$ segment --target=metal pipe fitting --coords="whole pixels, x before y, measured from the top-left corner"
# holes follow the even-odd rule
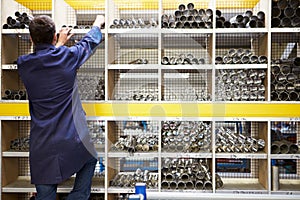
[[[271,21],[271,27],[279,27],[281,24],[281,19],[278,17],[274,17],[276,18],[272,18]]]
[[[247,28],[256,28],[257,26],[257,21],[255,20],[250,20],[246,25]]]
[[[261,64],[266,64],[268,60],[267,61],[267,56],[261,55],[263,56],[259,56],[258,58],[258,62]]]
[[[208,190],[212,190],[212,182],[208,180],[203,183],[203,188]]]
[[[292,18],[291,24],[293,27],[299,27],[300,26],[300,17],[294,17],[294,18]],[[299,9],[300,10],[300,9]],[[300,11],[299,12],[300,12]]]
[[[167,181],[162,181],[161,186],[162,189],[169,189],[170,187],[169,182]]]
[[[173,181],[169,182],[169,188],[175,190],[173,189],[177,189],[177,182]]]
[[[284,10],[284,15],[289,18],[291,18],[295,16],[295,9],[290,7],[286,7]]]
[[[250,63],[253,64],[257,64],[258,62],[258,56],[254,55],[253,54],[250,58]]]
[[[169,58],[166,56],[165,55],[162,59],[162,61],[161,61],[163,65],[165,65],[169,64]]]
[[[186,186],[185,182],[181,181],[180,180],[177,184],[177,189],[182,190],[186,188]]]
[[[292,22],[291,19],[292,18],[286,17],[285,17],[281,19],[280,25],[283,27],[290,27]]]
[[[287,92],[283,91],[284,92],[280,92],[278,97],[279,99],[279,101],[284,101],[288,100],[288,99],[289,96]]]
[[[189,10],[193,10],[194,8],[194,4],[192,3],[188,3],[187,6],[188,11]]]
[[[291,101],[297,101],[299,98],[299,93],[295,92],[296,91],[291,91],[288,95],[288,99]]]
[[[195,189],[202,190],[204,185],[203,186],[203,181],[201,180],[197,180],[195,183]]]
[[[277,6],[282,10],[284,10],[288,5],[288,1],[286,0],[278,0],[277,2]]]

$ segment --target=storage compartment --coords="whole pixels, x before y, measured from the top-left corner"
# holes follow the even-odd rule
[[[256,1],[228,1],[216,0],[216,28],[261,28],[268,27],[268,20],[269,10],[268,12],[269,1],[260,0]]]
[[[1,25],[3,29],[28,29],[28,26],[32,18],[33,17],[37,15],[47,15],[51,17],[52,15],[52,2],[51,0],[41,1],[26,1],[10,0],[6,0],[8,1],[3,1],[1,7],[6,9],[1,9],[1,13],[2,17]],[[18,33],[19,31],[23,32],[24,31],[5,30],[5,32]]]
[[[242,65],[246,68],[250,68],[252,66],[263,68],[267,67],[268,60],[267,55],[268,55],[267,42],[267,33],[257,33],[216,33],[216,53],[215,64],[221,65],[224,64],[228,65],[229,64],[234,64],[234,65],[238,64]]]
[[[54,4],[54,10],[55,18],[60,20],[56,20],[56,26],[58,30],[62,27],[70,27],[74,29],[73,31],[76,32],[81,32],[85,30],[76,30],[79,29],[89,29],[92,27],[93,23],[96,18],[96,16],[100,14],[103,15],[105,14],[104,9],[105,11],[105,0],[101,0],[97,1],[89,0],[83,2],[79,0],[56,0]]]
[[[299,122],[295,121],[272,121],[271,124],[271,153],[276,155],[283,154],[289,154],[293,155],[297,157],[300,153],[299,149],[300,135],[299,126],[300,126]]]
[[[185,0],[179,2],[175,1],[171,2],[172,1],[162,0],[162,7],[161,26],[162,28],[191,29],[199,29],[197,28],[206,29],[212,29],[213,16],[213,12],[210,5],[209,1],[202,1],[196,0],[192,2]]]
[[[208,69],[192,69],[188,70],[182,69],[175,70],[170,69],[168,70],[163,70],[162,73],[163,81],[161,86],[162,88],[162,100],[165,101],[211,101],[212,99],[211,95],[212,87],[212,79],[211,81],[212,74],[212,70]]]
[[[108,64],[128,64],[133,65],[138,68],[146,64],[158,64],[158,34],[142,33],[136,32],[138,33],[109,34],[108,39]]]
[[[300,55],[299,44],[300,34],[295,32],[296,33],[290,33],[287,32],[283,33],[272,33],[272,49],[271,53],[272,59],[271,74],[271,101],[299,101],[300,79],[300,72],[299,68],[300,64]]]
[[[165,158],[162,160],[161,177],[161,191],[178,192],[189,191],[208,192],[212,192],[213,184],[213,176],[211,170],[211,159],[182,158],[179,157],[175,158]],[[222,186],[222,181],[218,178],[218,183]]]
[[[271,181],[272,194],[284,194],[295,195],[299,195],[300,177],[300,163],[299,156],[295,156],[294,158],[290,157],[285,157],[283,155],[281,159],[272,159],[271,161],[272,167],[271,171],[272,176]]]
[[[108,127],[108,132],[109,136],[108,147],[110,155],[119,155],[119,153],[127,153],[130,155],[134,155],[137,153],[146,153],[144,154],[151,153],[157,154],[159,147],[159,133],[158,135],[159,129],[159,122],[155,121],[110,121]]]
[[[231,193],[236,194],[240,193],[247,194],[268,194],[268,173],[266,173],[268,170],[268,163],[267,159],[257,159],[235,158],[227,158],[220,158],[216,159],[216,172],[221,178],[223,182],[223,187],[215,191],[218,193]]]
[[[211,152],[211,136],[212,138],[211,129],[211,122],[193,121],[163,121],[161,126],[162,142],[162,151],[165,152],[189,153],[198,153],[196,152],[206,153]]]
[[[216,78],[215,85],[216,83],[215,93],[217,101],[266,101],[268,93],[267,88],[267,69],[221,69],[216,72]]]
[[[211,64],[212,48],[212,34],[184,34],[166,33],[162,35],[162,52],[161,65],[188,65],[184,68],[200,68],[206,65]],[[188,66],[192,64],[194,66]]]
[[[134,101],[158,101],[159,99],[158,84],[159,86],[158,79],[158,70],[139,69],[123,70],[109,70],[108,80],[109,82],[108,88],[109,94],[109,99],[113,100]]]
[[[216,137],[215,152],[217,153],[216,157],[223,155],[222,153],[230,153],[235,156],[240,153],[245,153],[245,154],[249,153],[253,156],[260,154],[265,158],[267,157],[268,147],[268,135],[267,122],[244,121],[240,121],[234,122],[226,121],[224,122],[216,122],[215,127]]]
[[[108,17],[108,24],[111,29],[140,29],[140,28],[144,29],[155,28],[158,26],[159,8],[158,9],[159,4],[159,0],[148,0],[150,1],[137,0],[126,2],[118,0],[112,0],[108,5],[108,12],[110,13]]]
[[[143,157],[128,157],[110,158],[108,161],[108,178],[109,184],[108,193],[134,193],[135,189],[135,183],[146,183],[146,188],[147,186],[148,191],[158,191],[158,182],[159,178],[158,171],[158,157],[154,158],[151,156],[144,155]]]

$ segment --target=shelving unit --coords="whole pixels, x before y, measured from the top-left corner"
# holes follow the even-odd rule
[[[29,199],[35,192],[34,186],[30,184],[29,163],[29,151],[23,146],[17,150],[10,149],[13,140],[29,137],[30,121],[27,100],[9,99],[6,91],[24,91],[24,87],[18,75],[15,61],[20,55],[33,52],[28,29],[5,29],[1,26],[6,23],[8,15],[14,17],[16,11],[34,16],[44,14],[51,16],[54,20],[58,31],[63,26],[72,26],[72,32],[76,34],[67,45],[72,45],[87,33],[97,14],[105,15],[105,26],[102,30],[103,41],[93,56],[78,71],[79,88],[84,108],[87,114],[91,135],[97,148],[99,160],[92,186],[92,197],[109,200],[122,199],[134,192],[134,186],[128,183],[124,187],[112,182],[117,176],[133,177],[140,170],[148,170],[155,184],[147,189],[148,199],[196,199],[200,196],[211,199],[246,199],[251,197],[259,199],[300,199],[300,152],[289,154],[272,154],[272,146],[274,142],[274,132],[278,124],[291,124],[280,131],[294,144],[299,143],[300,139],[299,69],[290,63],[278,63],[281,58],[299,58],[300,27],[273,27],[272,1],[258,0],[235,0],[231,1],[215,0],[176,1],[164,0],[136,0],[132,1],[120,0],[49,0],[45,1],[25,0],[7,0],[1,2],[0,13],[1,28],[0,33],[1,76],[0,87],[1,178],[0,183],[2,190],[0,199],[6,200]],[[188,184],[174,174],[167,179],[165,171],[168,160],[178,165],[184,163],[198,165],[205,163],[211,174],[211,187],[203,188],[198,179],[191,179]],[[229,146],[233,136],[264,140],[264,147],[255,152],[252,147],[251,151],[232,150],[234,145]],[[265,13],[264,19],[254,28],[234,28],[248,25],[237,24],[232,18],[251,10],[254,15],[261,17],[260,10]],[[125,147],[115,149],[117,143],[124,139],[129,140],[138,136],[155,139],[155,145],[138,146],[132,151]],[[187,9],[192,5],[188,3],[193,3],[194,8],[189,11],[195,15],[187,24],[173,24],[174,18],[183,16],[182,4]],[[71,189],[74,176],[70,179],[58,186],[58,195],[61,200]],[[273,177],[272,170],[274,163],[279,165],[279,190],[274,190],[272,186]],[[177,123],[178,127],[174,129],[165,129],[163,125]],[[222,135],[221,128],[232,131],[231,137]],[[254,63],[247,63],[247,57],[242,61],[244,54]],[[177,173],[187,172],[189,169],[180,169]],[[225,23],[230,22],[230,28],[225,28]],[[200,19],[196,17],[195,12],[199,13]],[[183,28],[171,28],[178,25]],[[190,172],[189,177],[195,176]],[[222,180],[222,187],[218,178]]]

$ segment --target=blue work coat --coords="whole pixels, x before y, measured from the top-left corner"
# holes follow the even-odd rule
[[[82,168],[87,161],[96,156],[96,152],[90,138],[86,121],[85,113],[82,107],[78,91],[76,76],[77,69],[91,56],[101,42],[102,38],[101,30],[97,27],[93,27],[77,44],[71,47],[62,46],[58,48],[50,44],[41,44],[36,46],[34,53],[21,56],[17,59],[18,71],[27,91],[29,103],[29,107],[31,119],[30,142],[30,163],[31,183],[36,184],[57,184],[67,179]]]

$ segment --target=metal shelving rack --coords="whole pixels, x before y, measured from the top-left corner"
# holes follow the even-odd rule
[[[84,108],[90,122],[101,123],[105,129],[100,136],[96,134],[99,130],[92,131],[97,141],[98,158],[103,160],[105,170],[97,170],[101,175],[95,175],[92,186],[92,195],[109,200],[116,199],[125,193],[134,193],[134,187],[110,187],[110,181],[120,172],[124,173],[124,159],[131,163],[137,162],[142,158],[155,165],[158,178],[157,187],[148,189],[148,199],[197,199],[200,194],[203,198],[216,199],[245,199],[249,198],[264,199],[300,199],[300,154],[271,154],[272,136],[271,128],[275,122],[290,122],[298,126],[294,137],[299,141],[300,105],[297,101],[282,101],[274,100],[274,75],[272,60],[277,58],[285,51],[299,57],[299,35],[300,27],[281,28],[271,27],[272,2],[263,0],[235,0],[230,2],[219,0],[204,1],[136,0],[132,1],[118,0],[49,0],[45,1],[25,0],[6,0],[1,2],[0,13],[1,26],[5,23],[8,16],[13,16],[15,11],[26,12],[32,15],[46,14],[54,18],[58,30],[63,25],[72,26],[76,37],[67,45],[71,45],[86,32],[97,14],[104,14],[106,23],[102,32],[104,41],[89,62],[85,64],[78,73],[83,90],[82,97]],[[1,93],[0,108],[1,176],[0,183],[2,192],[0,200],[28,199],[36,190],[30,183],[28,168],[29,151],[10,151],[10,142],[19,137],[28,135],[29,121],[28,100],[5,100],[5,89],[20,90],[24,88],[18,76],[15,61],[19,55],[33,51],[29,38],[29,29],[0,29],[0,52],[1,58],[0,83]],[[196,190],[166,189],[162,188],[162,175],[163,160],[170,159],[182,159],[207,160],[212,174],[212,190]],[[196,122],[203,121],[211,123],[211,144],[208,151],[190,152],[164,151],[163,146],[162,125],[163,121]],[[217,137],[215,133],[220,125],[232,124],[251,124],[254,136],[262,137],[265,141],[265,150],[254,153],[217,152]],[[124,137],[124,131],[119,124],[126,121],[131,122],[142,121],[157,122],[158,151],[129,153],[125,151],[111,151],[111,147],[120,137]],[[245,72],[265,72],[261,82],[265,91],[260,101],[245,101],[219,98],[220,85],[225,88],[226,84],[233,84],[221,77],[242,75]],[[174,14],[180,4],[187,6],[191,2],[202,12],[211,9],[213,16],[211,21],[205,18],[206,28],[163,28],[162,16]],[[228,19],[249,9],[255,14],[262,10],[265,14],[265,26],[257,28],[217,28],[217,11],[222,11],[222,16]],[[259,56],[267,56],[267,63],[257,64],[219,64],[215,63],[218,56],[224,56],[230,49],[250,49]],[[278,162],[287,162],[292,160],[297,170],[292,172],[281,171],[279,178],[279,190],[272,190],[272,164],[274,160]],[[127,19],[150,23],[152,27],[126,28],[118,27],[115,19]],[[71,190],[73,177],[58,188],[60,195]],[[193,58],[203,58],[192,65],[189,60],[182,62],[173,58]],[[223,179],[223,187],[216,188],[216,173]],[[293,43],[298,48],[285,49],[280,43]],[[94,99],[95,92],[100,86],[102,96]],[[178,61],[178,64],[164,64],[166,57],[172,62]],[[233,171],[224,171],[223,166],[226,166]],[[91,88],[89,93],[84,93],[87,86]],[[134,172],[134,166],[130,166],[130,173]],[[236,168],[245,170],[236,172]]]

